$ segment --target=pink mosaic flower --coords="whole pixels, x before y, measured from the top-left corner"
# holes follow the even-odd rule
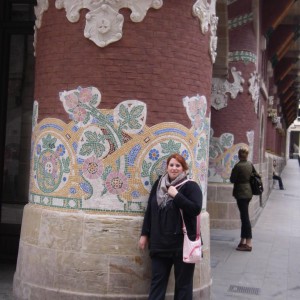
[[[91,88],[84,88],[80,90],[79,95],[79,100],[84,103],[89,103],[93,96]]]
[[[112,194],[120,194],[127,190],[128,188],[128,181],[127,177],[123,174],[118,172],[111,172],[107,177],[105,184],[106,187],[108,191]]]
[[[73,117],[74,121],[78,122],[83,121],[84,121],[85,118],[87,113],[85,109],[81,107],[76,107],[73,112]]]
[[[195,116],[194,119],[193,126],[194,124],[195,129],[196,129],[200,128],[201,124],[201,118],[199,114]]]
[[[58,177],[58,161],[55,155],[54,154],[48,155],[50,154],[46,155],[42,158],[42,162],[44,173],[44,174],[46,177],[50,175],[53,179],[59,178]]]
[[[188,104],[191,115],[194,116],[197,114],[197,108],[198,110],[197,104],[195,99],[194,101],[190,101]]]
[[[86,178],[90,179],[94,179],[98,178],[102,175],[103,171],[103,166],[102,161],[94,156],[85,160],[82,169],[83,173]]]
[[[72,109],[76,107],[78,104],[78,99],[76,95],[72,93],[73,94],[70,94],[65,97],[65,101],[66,105],[68,108],[68,109]]]

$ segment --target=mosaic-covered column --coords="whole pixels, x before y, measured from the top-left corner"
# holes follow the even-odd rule
[[[34,115],[32,129],[31,174],[30,181],[29,202],[24,211],[17,268],[14,278],[14,298],[20,299],[147,299],[151,272],[148,252],[139,250],[137,246],[149,192],[154,182],[165,169],[166,158],[175,151],[185,156],[190,168],[190,176],[201,185],[204,196],[201,227],[204,243],[204,259],[197,265],[194,280],[194,296],[208,298],[211,283],[209,237],[209,217],[206,211],[210,102],[212,60],[214,53],[212,22],[216,22],[214,0],[210,6],[205,1],[185,0],[139,0],[97,1],[45,0],[36,2],[36,73]],[[168,299],[173,299],[173,277],[169,282]]]
[[[254,6],[254,2],[250,0],[233,0],[227,1],[228,31],[228,78],[213,78],[211,102],[212,107],[211,124],[210,156],[208,202],[208,210],[210,214],[212,226],[216,228],[240,228],[240,218],[235,199],[232,196],[232,185],[229,180],[232,168],[238,161],[238,150],[245,145],[249,148],[249,160],[255,164],[259,163],[260,157],[264,146],[265,118],[265,101],[260,93],[259,57],[260,53],[257,49],[259,48],[257,36],[260,36],[258,19],[256,17],[259,13],[259,8]],[[250,211],[252,222],[257,217],[259,208],[259,197],[254,197],[250,207]]]

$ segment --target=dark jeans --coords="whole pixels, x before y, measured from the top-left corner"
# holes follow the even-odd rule
[[[241,226],[241,238],[244,239],[252,239],[252,230],[250,221],[249,217],[249,213],[248,210],[251,199],[237,199],[237,203],[240,213],[240,217],[242,225]]]
[[[280,189],[283,189],[283,185],[281,177],[276,175],[273,175],[273,180],[278,180]]]
[[[190,264],[182,262],[182,256],[166,257],[161,257],[155,256],[151,258],[152,262],[152,274],[150,291],[148,300],[164,300],[168,283],[170,272],[173,265],[174,265],[175,281],[175,291],[174,300],[193,300],[193,279],[195,264]]]

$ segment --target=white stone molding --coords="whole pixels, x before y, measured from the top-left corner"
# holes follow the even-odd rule
[[[250,161],[253,161],[253,155],[254,139],[254,130],[249,130],[251,131],[247,131],[246,134],[249,146],[249,153],[248,157]]]
[[[86,25],[84,31],[84,37],[91,39],[98,47],[104,47],[121,39],[123,32],[122,33],[124,19],[123,15],[119,14],[119,10],[123,8],[129,8],[132,12],[130,17],[133,22],[141,22],[146,16],[148,9],[152,8],[157,9],[161,8],[163,4],[163,0],[56,0],[55,5],[57,9],[65,8],[67,18],[70,22],[74,23],[78,21],[80,17],[80,10],[87,9],[90,11],[86,14]]]
[[[224,79],[218,78],[213,78],[212,82],[211,105],[213,107],[217,110],[223,109],[227,106],[228,98],[227,92],[231,95],[231,99],[235,99],[237,96],[237,94],[243,92],[243,87],[244,79],[241,72],[237,71],[235,67],[231,67],[231,71],[234,81],[231,83]]]
[[[273,106],[274,102],[274,96],[269,96],[268,99],[268,104],[269,106]]]
[[[272,123],[275,124],[275,128],[281,130],[282,128],[281,117],[279,116],[275,116],[273,117],[272,118]]]
[[[254,103],[254,107],[256,115],[258,112],[258,107],[260,91],[260,76],[256,71],[250,74],[251,76],[249,80],[248,79],[249,87],[249,92],[251,95],[252,100]]]
[[[34,29],[34,38],[33,45],[34,49],[36,48],[37,36],[36,31],[41,27],[42,23],[42,21],[43,13],[48,10],[49,6],[49,1],[47,0],[37,0],[37,4],[34,8],[35,15],[36,17]],[[35,55],[35,50],[34,52],[34,57]]]
[[[36,18],[35,24],[36,28],[40,28],[42,23],[42,21],[43,13],[48,10],[49,6],[49,1],[47,0],[37,0],[37,4],[34,8],[34,10]]]
[[[214,63],[216,58],[217,52],[217,37],[216,32],[217,30],[218,18],[216,15],[216,0],[211,0],[211,1],[210,5],[206,0],[197,0],[197,1],[193,6],[193,14],[194,16],[199,18],[202,33],[205,34],[210,30],[211,34],[210,39],[210,45],[209,49],[212,62],[213,63]]]

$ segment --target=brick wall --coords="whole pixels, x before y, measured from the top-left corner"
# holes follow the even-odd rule
[[[142,23],[135,23],[130,20],[130,10],[124,9],[120,12],[124,15],[123,36],[121,40],[103,48],[97,46],[83,35],[86,11],[81,10],[80,19],[77,23],[71,23],[67,20],[64,10],[57,10],[54,6],[54,1],[50,1],[50,6],[43,16],[43,24],[37,35],[36,79],[35,92],[35,99],[39,101],[39,119],[55,116],[65,121],[68,119],[58,97],[60,91],[73,89],[79,86],[95,86],[102,92],[101,108],[113,108],[121,101],[129,99],[137,99],[146,102],[148,106],[147,124],[151,125],[164,121],[176,121],[190,128],[190,122],[187,117],[182,104],[182,97],[198,94],[205,95],[209,100],[211,85],[211,62],[208,51],[209,34],[205,35],[201,34],[199,19],[192,17],[192,8],[194,0],[170,0],[165,2],[160,10],[150,9]]]

